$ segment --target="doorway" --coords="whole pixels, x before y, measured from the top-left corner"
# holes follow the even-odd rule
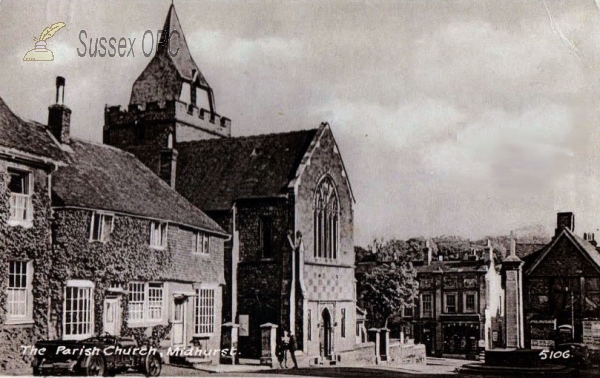
[[[103,326],[104,332],[108,333],[115,336],[119,336],[121,328],[121,297],[106,297],[104,303],[104,311]]]
[[[321,357],[331,359],[332,355],[332,336],[331,315],[328,309],[324,309],[322,313],[322,328],[320,334],[321,353]]]
[[[186,321],[187,297],[174,297],[172,329],[173,335],[172,341],[173,347],[185,348],[186,344],[185,336],[186,330]]]

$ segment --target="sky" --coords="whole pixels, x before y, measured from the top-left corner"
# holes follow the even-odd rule
[[[355,244],[366,246],[375,238],[453,235],[476,238],[537,226],[552,234],[558,211],[574,211],[577,233],[600,231],[600,140],[599,117],[600,7],[594,0],[582,1],[387,1],[305,0],[251,1],[175,0],[175,6],[192,55],[215,93],[217,113],[232,119],[233,136],[281,132],[318,127],[321,122],[329,122],[342,154],[355,193]],[[47,107],[54,102],[55,76],[66,77],[66,103],[72,110],[72,134],[82,139],[101,141],[104,105],[128,105],[132,84],[151,58],[143,55],[142,42],[145,30],[161,30],[171,1],[43,1],[1,0],[0,9],[0,97],[22,118],[47,123]],[[134,57],[79,57],[83,48],[79,31],[85,30],[88,38],[134,38]],[[48,40],[48,48],[54,52],[54,62],[22,62],[44,28],[60,21],[68,25]]]

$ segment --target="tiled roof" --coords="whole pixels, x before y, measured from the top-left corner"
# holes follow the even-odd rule
[[[302,159],[318,129],[233,138],[216,139],[188,142],[178,144],[177,180],[176,189],[195,205],[206,211],[223,210],[229,209],[235,199],[254,197],[272,197],[286,193],[288,183],[292,180]]]
[[[59,169],[53,176],[53,206],[73,206],[110,211],[172,222],[190,226],[224,235],[225,231],[214,221],[172,189],[131,154],[113,147],[73,139],[69,145],[73,152],[68,154],[68,165]]]
[[[63,153],[57,143],[53,140],[45,126],[36,123],[23,121],[11,111],[4,101],[0,97],[0,146],[9,149],[18,150],[26,153],[53,160],[58,161],[63,158]]]
[[[173,4],[171,4],[163,29],[170,32],[170,38],[168,43],[161,43],[157,48],[156,54],[133,85],[130,101],[133,104],[140,104],[154,101],[175,100],[179,98],[181,87],[181,79],[193,80],[194,70],[197,75],[197,82],[201,87],[211,88],[208,84],[191,55],[179,20]]]

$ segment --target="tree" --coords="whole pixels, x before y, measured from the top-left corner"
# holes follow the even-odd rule
[[[359,283],[359,295],[362,300],[362,304],[368,309],[373,321],[378,325],[387,327],[390,319],[395,315],[399,315],[404,307],[412,307],[418,293],[418,282],[416,278],[416,271],[405,254],[395,253],[396,259],[389,263],[383,263],[366,272]],[[389,253],[392,248],[388,248],[391,243],[376,243],[375,248],[384,250]]]

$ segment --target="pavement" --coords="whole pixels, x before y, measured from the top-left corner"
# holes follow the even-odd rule
[[[422,377],[429,376],[439,377],[444,376],[456,376],[455,369],[467,363],[474,363],[472,361],[427,357],[427,365],[419,364],[410,364],[398,366],[381,365],[348,364],[328,366],[319,366],[296,369],[273,369],[251,360],[243,361],[238,365],[206,365],[195,369],[184,367],[164,365],[161,376],[200,376],[223,377],[239,376],[248,377],[288,377],[292,376],[311,377],[371,377],[375,375],[379,378],[394,377],[407,377],[418,375]]]

